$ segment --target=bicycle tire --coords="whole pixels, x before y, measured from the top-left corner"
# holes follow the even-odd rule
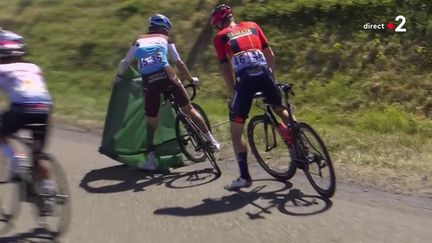
[[[206,155],[202,148],[197,136],[194,131],[194,129],[190,126],[188,122],[185,121],[186,118],[181,114],[176,117],[175,125],[176,137],[179,147],[181,151],[186,157],[188,159],[193,162],[197,163],[205,161]],[[187,148],[188,144],[192,146],[191,148]],[[198,153],[198,154],[193,154],[193,150]],[[189,149],[193,149],[190,152]],[[201,151],[199,154],[197,151]]]
[[[318,134],[311,126],[306,123],[300,122],[298,125],[299,136],[297,140],[297,150],[299,158],[304,161],[308,161],[304,165],[303,169],[307,178],[313,187],[321,196],[325,198],[329,198],[333,196],[336,190],[336,180],[334,168],[330,157],[327,149],[324,143]],[[317,183],[318,176],[322,177],[320,161],[325,161],[326,165],[321,168],[328,168],[329,174],[329,180],[328,187],[324,188]],[[306,136],[305,137],[305,132],[310,133],[317,143],[316,144],[312,144],[310,139]],[[318,169],[319,173],[315,174],[311,173],[311,165],[316,165]],[[306,155],[302,144],[298,144],[301,140],[301,143],[307,142],[309,144]],[[320,154],[310,154],[311,150],[314,150]],[[317,151],[317,146],[320,146],[320,151]]]
[[[249,122],[247,129],[248,140],[252,153],[262,168],[269,174],[276,179],[281,181],[285,181],[291,179],[295,174],[297,168],[295,164],[292,160],[293,150],[287,146],[284,142],[281,143],[285,146],[288,151],[290,159],[286,170],[282,172],[278,171],[274,169],[268,164],[266,162],[260,154],[257,147],[257,142],[254,138],[257,132],[255,132],[258,125],[262,123],[264,126],[264,130],[270,126],[274,127],[272,125],[266,115],[261,115],[253,117]],[[275,131],[275,135],[281,138],[279,133]],[[277,156],[279,154],[275,152]],[[277,129],[276,127],[272,129]]]
[[[205,149],[206,156],[209,160],[211,164],[216,171],[216,176],[220,176],[221,175],[221,171],[220,168],[217,163],[215,158],[214,153],[210,147],[206,145],[204,151]],[[199,112],[205,123],[209,131],[212,132],[211,126],[209,121],[208,117],[202,107],[195,103],[192,103],[193,108]],[[202,136],[201,141],[206,141],[207,138],[206,137],[201,131],[199,131]]]
[[[8,231],[19,214],[21,210],[21,200],[25,197],[24,193],[25,183],[21,181],[17,180],[1,183],[2,187],[7,186],[5,187],[9,187],[10,193],[11,198],[8,198],[7,202],[0,197],[0,221],[6,225],[0,231],[0,233],[4,233]],[[5,194],[2,192],[3,199]],[[5,204],[8,204],[6,209]]]
[[[55,182],[56,188],[55,201],[56,203],[55,208],[56,212],[55,216],[58,216],[58,222],[54,227],[50,227],[46,225],[45,227],[52,232],[54,238],[58,237],[65,233],[68,229],[70,224],[71,216],[71,199],[67,180],[66,175],[62,167],[58,161],[51,155],[46,153],[42,153],[35,156],[35,160],[46,160],[50,162],[50,166],[52,175]]]

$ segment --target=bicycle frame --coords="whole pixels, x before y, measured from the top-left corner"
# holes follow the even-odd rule
[[[290,86],[286,86],[286,90],[282,90],[284,94],[284,102],[286,105],[281,106],[286,109],[288,113],[288,121],[290,126],[292,130],[292,134],[294,143],[289,145],[289,149],[293,152],[292,155],[292,159],[297,165],[301,165],[305,163],[305,160],[301,158],[302,156],[297,152],[298,146],[298,139],[299,129],[293,115],[292,106],[289,100],[289,93],[293,93]],[[268,152],[273,149],[277,147],[276,138],[276,133],[274,127],[277,127],[279,124],[277,119],[272,109],[273,106],[264,102],[264,106],[260,106],[257,101],[256,104],[257,107],[264,111],[264,115],[265,115],[270,124],[272,124],[271,128],[272,130],[271,134],[272,138],[269,138],[268,123],[265,123],[264,132],[265,136],[266,152]],[[263,98],[261,94],[256,94],[255,97]],[[282,85],[278,84],[278,87],[285,87]]]
[[[290,134],[285,134],[285,131],[279,127],[279,123],[274,113],[272,105],[265,102],[263,104],[256,102],[256,106],[264,111],[264,115],[256,116],[252,119],[248,126],[248,133],[249,143],[254,154],[259,164],[272,176],[280,180],[290,179],[295,173],[297,168],[304,171],[310,183],[319,194],[327,198],[332,196],[335,191],[335,179],[333,167],[325,145],[319,136],[311,126],[303,122],[297,122],[294,117],[292,104],[289,101],[289,93],[291,93],[291,85],[278,85],[284,93],[284,101],[286,105],[282,105],[282,108],[286,109],[288,113],[288,120],[286,125],[291,129]],[[265,158],[259,154],[255,141],[261,141],[259,148],[263,153],[262,142],[263,138],[265,142],[265,152],[268,152],[276,147],[276,132],[273,130],[277,130],[282,139],[281,143],[287,147],[290,159],[288,169],[283,171],[275,170],[271,165],[267,164],[269,158]],[[316,181],[312,176],[316,175],[322,178],[323,176],[321,168],[329,167],[329,176],[330,180],[328,186],[321,187],[321,183]],[[264,130],[263,136],[260,127],[258,132],[259,140],[255,140],[254,135],[258,124],[263,124]],[[318,172],[312,175],[309,169],[310,166],[315,166],[315,162],[318,167]],[[262,93],[256,93],[253,98],[263,98]],[[269,125],[271,126],[272,132],[269,132]],[[280,155],[276,149],[276,156]],[[316,172],[315,169],[312,173]]]
[[[176,116],[180,116],[180,119],[185,120],[191,126],[192,126],[195,131],[191,134],[194,136],[200,137],[198,136],[197,131],[203,135],[204,136],[205,136],[203,131],[195,124],[190,116],[189,116],[184,112],[182,110],[175,102],[174,95],[173,97],[172,91],[171,93],[169,89],[163,93],[165,97],[165,101],[167,99],[171,104],[176,114]],[[193,94],[192,92],[191,101],[195,98],[196,94],[196,86],[192,84],[188,84],[190,85],[185,86],[185,88],[192,88]]]
[[[264,102],[264,106],[260,106],[257,100],[256,105],[259,109],[263,110],[265,115],[270,123],[273,125],[272,128],[272,142],[271,146],[269,145],[268,128],[268,123],[265,123],[264,131],[265,135],[266,151],[267,152],[273,149],[277,146],[276,141],[276,136],[274,127],[278,127],[278,121],[272,109],[273,106]],[[291,104],[289,101],[289,93],[292,92],[290,88],[285,91],[286,90],[283,90],[284,96],[284,100],[286,105],[281,106],[286,109],[288,113],[289,117],[289,123],[292,128],[294,128],[295,132],[293,134],[295,139],[296,138],[296,123],[293,116],[292,111]],[[260,95],[262,94],[257,94],[254,98],[264,98]],[[278,88],[282,86],[278,84]]]
[[[169,89],[162,94],[165,96],[165,101],[162,103],[165,104],[166,100],[168,100],[175,111],[176,115],[177,115],[181,114],[184,117],[188,117],[188,115],[183,112],[179,106],[175,103],[173,94],[171,93]],[[191,101],[195,98],[196,94],[196,86],[192,84],[190,84],[185,86],[185,89],[189,88],[193,88],[192,89],[193,92],[191,97],[190,98]]]

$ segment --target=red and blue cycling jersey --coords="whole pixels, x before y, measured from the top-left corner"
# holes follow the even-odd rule
[[[216,51],[217,57],[220,63],[231,62],[234,71],[238,71],[244,67],[256,64],[265,64],[267,63],[261,51],[268,46],[268,41],[259,25],[254,22],[241,22],[235,25],[227,27],[219,31],[213,40],[213,43]]]

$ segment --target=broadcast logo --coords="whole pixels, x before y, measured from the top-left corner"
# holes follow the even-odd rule
[[[377,24],[371,23],[369,22],[363,25],[363,29],[368,30],[383,30],[387,29],[388,31],[401,32],[406,32],[406,28],[404,28],[404,26],[406,23],[406,19],[403,15],[399,15],[395,18],[395,22],[397,23],[389,22],[385,24],[383,23]]]

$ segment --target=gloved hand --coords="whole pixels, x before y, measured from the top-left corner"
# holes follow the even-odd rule
[[[192,77],[191,84],[196,85],[194,86],[198,86],[199,82],[199,78],[197,77]]]

